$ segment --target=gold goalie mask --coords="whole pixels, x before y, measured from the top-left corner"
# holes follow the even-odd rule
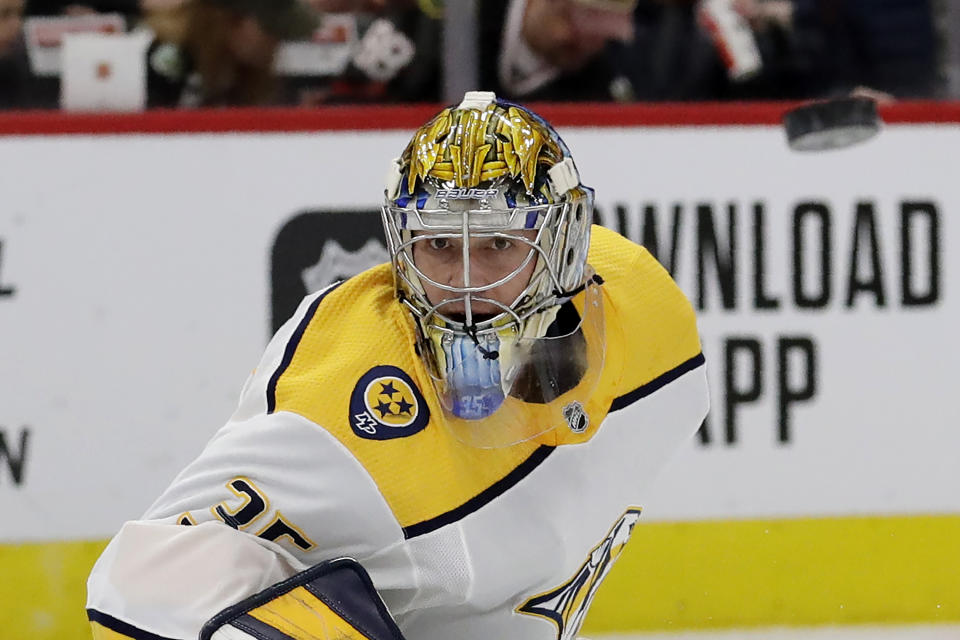
[[[391,166],[382,213],[399,299],[413,314],[419,329],[419,346],[444,410],[446,422],[462,440],[481,447],[503,446],[535,438],[563,424],[576,431],[586,429],[589,418],[582,410],[602,370],[604,345],[601,281],[586,264],[593,210],[593,190],[583,185],[568,149],[550,125],[526,108],[499,100],[490,92],[469,92],[460,105],[443,110],[416,132],[401,156]]]

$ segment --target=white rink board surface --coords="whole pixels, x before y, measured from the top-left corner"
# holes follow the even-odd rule
[[[959,313],[952,282],[959,273],[957,225],[950,219],[960,203],[960,186],[953,172],[960,126],[889,126],[877,140],[851,150],[817,155],[790,154],[776,128],[572,129],[562,131],[587,184],[595,187],[604,223],[641,240],[645,206],[658,229],[662,260],[669,252],[674,212],[678,210],[676,278],[698,306],[713,395],[709,445],[691,441],[663,476],[644,513],[651,520],[796,517],[865,514],[960,513],[960,417],[954,397]],[[0,327],[0,430],[9,451],[0,464],[0,512],[0,541],[106,537],[143,511],[231,413],[239,389],[269,337],[270,264],[272,243],[281,226],[300,210],[376,208],[387,161],[402,149],[409,132],[366,133],[98,136],[0,138]],[[701,240],[712,221],[722,255],[727,255],[731,203],[735,225],[734,290],[725,309],[713,257]],[[900,216],[912,210],[910,293],[916,300],[938,287],[932,302],[903,304]],[[757,308],[755,210],[763,209],[763,296],[769,308]],[[789,440],[778,442],[781,387],[809,398],[788,403]],[[800,307],[795,292],[794,225],[799,218],[803,247]],[[746,399],[733,405],[735,441],[725,442],[728,385]],[[859,221],[855,296],[848,307],[855,223]],[[939,262],[936,275],[929,268],[931,218],[936,222]],[[822,268],[818,237],[828,221],[829,268]],[[700,305],[698,254],[703,256],[705,294]],[[14,484],[11,459],[21,462],[19,484]],[[19,446],[28,432],[26,456]]]

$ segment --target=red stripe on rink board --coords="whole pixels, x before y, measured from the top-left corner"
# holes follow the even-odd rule
[[[260,108],[185,110],[157,110],[141,113],[67,113],[54,111],[0,112],[0,135],[57,135],[88,134],[92,135],[206,133],[269,133],[325,131],[410,130],[423,123],[439,109],[438,105],[421,104],[385,106],[341,106],[312,109]],[[785,110],[799,103],[707,103],[611,104],[533,103],[528,105],[558,127],[695,126],[778,125]],[[922,123],[960,123],[960,102],[904,102],[880,108],[884,121],[891,124]]]

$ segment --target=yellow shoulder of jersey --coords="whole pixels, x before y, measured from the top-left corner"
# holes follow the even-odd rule
[[[307,314],[287,348],[288,357],[274,378],[272,411],[296,412],[337,438],[371,476],[408,537],[425,533],[466,514],[490,496],[489,487],[501,486],[504,479],[530,467],[545,455],[536,442],[502,449],[479,449],[461,443],[440,423],[442,414],[429,375],[415,349],[416,329],[409,312],[395,299],[391,265],[381,265],[350,279],[324,296]]]
[[[612,397],[611,409],[615,410],[651,392],[677,375],[702,364],[703,360],[694,311],[689,301],[668,273],[646,249],[605,228],[594,225],[588,261],[603,279],[605,313],[607,317],[607,355],[601,391]]]
[[[293,411],[329,428],[342,421],[348,413],[339,400],[349,396],[354,383],[375,365],[392,365],[405,371],[420,385],[429,382],[429,378],[420,378],[426,373],[416,366],[414,325],[394,296],[391,265],[379,265],[333,287],[314,301],[287,346],[287,355],[274,384],[275,410]],[[338,405],[343,409],[336,413]]]
[[[268,390],[270,410],[293,412],[306,418],[338,439],[370,474],[408,537],[425,533],[473,512],[519,481],[548,456],[554,444],[572,444],[590,439],[608,410],[620,408],[651,391],[700,357],[700,348],[692,307],[666,272],[646,250],[608,230],[594,226],[589,261],[604,280],[607,355],[594,404],[598,417],[584,434],[570,432],[498,449],[480,449],[461,443],[442,424],[442,413],[425,366],[416,351],[416,329],[410,314],[395,298],[391,265],[381,265],[350,279],[314,303],[287,346],[286,355]]]

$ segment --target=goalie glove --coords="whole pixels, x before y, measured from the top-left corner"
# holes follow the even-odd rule
[[[222,611],[205,624],[200,634],[200,640],[405,640],[361,564],[350,558],[342,558],[319,564],[244,600]]]

